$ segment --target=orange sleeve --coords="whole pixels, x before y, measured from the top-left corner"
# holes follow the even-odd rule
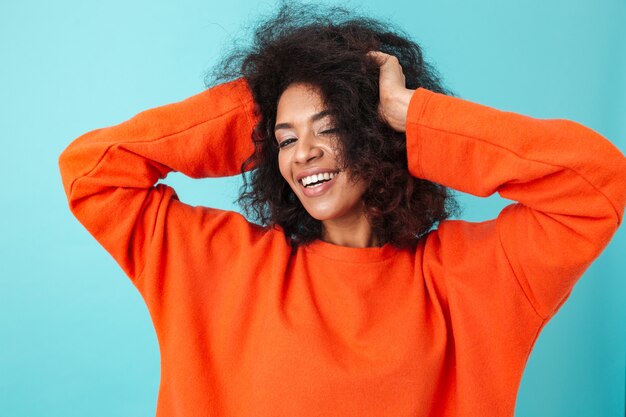
[[[577,280],[608,243],[622,221],[626,199],[626,160],[617,148],[599,134],[574,122],[563,120],[542,120],[497,110],[460,99],[418,89],[412,97],[407,117],[407,148],[409,169],[414,176],[430,180],[460,191],[483,197],[498,193],[501,197],[518,202],[504,208],[495,220],[469,226],[468,222],[450,221],[440,225],[438,238],[450,269],[464,270],[476,277],[470,279],[491,279],[488,265],[498,265],[498,269],[508,269],[537,313],[544,319],[551,317],[565,300]]]
[[[180,203],[173,189],[163,184],[154,184],[172,171],[178,171],[194,178],[234,175],[239,172],[241,163],[252,153],[251,134],[255,123],[253,99],[246,83],[241,79],[214,87],[180,102],[148,110],[119,125],[93,131],[81,136],[69,145],[60,156],[59,163],[63,184],[71,210],[78,219],[115,259],[131,279],[139,277],[151,256],[160,253],[167,212],[173,204],[177,206],[177,218],[182,222],[205,215],[195,208]]]

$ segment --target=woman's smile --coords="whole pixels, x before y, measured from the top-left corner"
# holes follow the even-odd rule
[[[335,178],[340,175],[338,170],[311,169],[301,173],[297,176],[297,180],[301,187],[301,191],[305,196],[310,198],[317,197],[323,194],[328,190],[336,183]]]

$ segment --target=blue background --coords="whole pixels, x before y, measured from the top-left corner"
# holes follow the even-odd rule
[[[156,336],[141,297],[109,256],[74,219],[68,210],[57,167],[58,155],[71,140],[88,130],[121,122],[144,109],[182,99],[201,90],[203,74],[236,38],[246,38],[245,26],[271,11],[276,3],[239,0],[214,2],[161,0],[55,1],[4,1],[0,7],[0,172],[2,180],[0,215],[0,414],[4,416],[154,416],[159,382],[159,356]],[[611,139],[624,153],[626,146],[626,2],[622,0],[571,1],[527,0],[523,2],[475,1],[364,1],[351,3],[371,14],[395,22],[423,45],[428,58],[437,65],[447,83],[459,96],[488,105],[541,118],[567,118],[583,123]],[[570,299],[542,333],[531,356],[521,384],[516,411],[516,416],[624,416],[626,329],[626,230],[622,228],[602,255],[578,283]],[[238,178],[193,181],[173,173],[168,179],[185,202],[233,209],[239,182]],[[464,219],[481,220],[493,217],[507,202],[497,197],[482,199],[463,195]]]

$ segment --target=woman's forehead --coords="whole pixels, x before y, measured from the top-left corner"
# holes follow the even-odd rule
[[[309,84],[298,83],[290,85],[283,93],[278,101],[276,122],[277,124],[310,121],[316,121],[331,115],[326,106],[322,96],[318,88]]]

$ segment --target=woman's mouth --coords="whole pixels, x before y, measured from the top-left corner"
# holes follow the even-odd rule
[[[323,194],[335,184],[335,180],[340,173],[337,171],[329,171],[327,172],[319,173],[304,177],[298,181],[301,186],[302,194],[307,197],[317,197]]]
[[[337,172],[326,172],[320,173],[304,177],[298,181],[306,188],[315,188],[321,186],[322,184],[331,180],[339,173]]]

